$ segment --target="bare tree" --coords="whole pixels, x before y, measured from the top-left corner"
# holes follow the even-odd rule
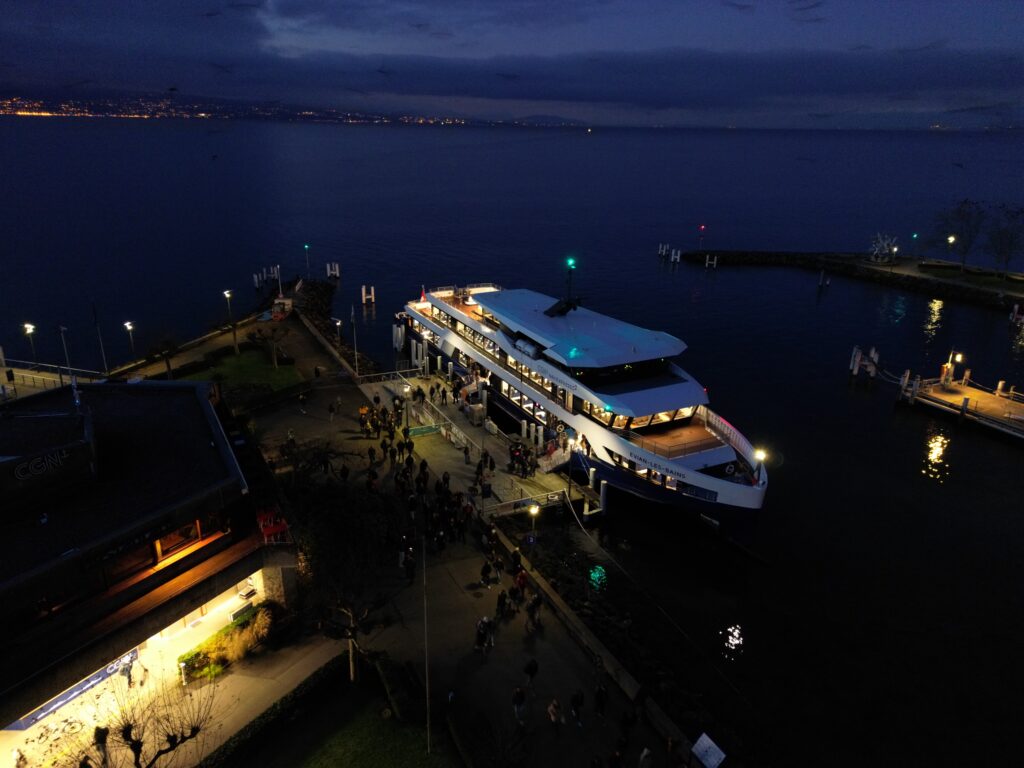
[[[397,572],[397,513],[390,501],[378,495],[351,488],[341,495],[338,488],[327,484],[316,485],[300,483],[305,496],[294,499],[298,522],[294,529],[299,546],[301,563],[312,593],[326,610],[339,612],[345,619],[344,639],[348,642],[351,680],[355,680],[357,655],[362,652],[358,640],[372,614],[387,602],[380,586],[387,581],[387,574]]]
[[[966,260],[972,251],[982,230],[986,215],[983,206],[975,201],[963,199],[952,208],[942,212],[937,217],[938,236],[939,241],[946,242],[950,252],[958,254],[961,262],[961,271],[965,270]]]
[[[175,765],[194,765],[202,758],[208,733],[214,720],[215,684],[201,685],[194,683],[185,689],[174,681],[162,680],[149,688],[139,685],[132,687],[120,675],[110,679],[116,707],[103,724],[97,724],[93,732],[69,748],[64,759],[58,765],[77,768],[169,768]]]
[[[987,232],[986,251],[993,256],[1005,280],[1010,263],[1024,251],[1024,208],[1017,208],[1001,205],[996,208],[995,215]]]
[[[258,328],[256,333],[259,338],[270,345],[273,367],[278,369],[278,346],[283,339],[290,333],[290,329],[282,326],[278,326],[270,329]]]

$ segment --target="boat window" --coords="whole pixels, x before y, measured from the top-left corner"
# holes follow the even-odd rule
[[[647,415],[648,416],[637,417],[633,419],[632,426],[633,429],[641,428],[647,426],[650,422],[653,416]]]
[[[614,429],[625,429],[629,417],[625,415],[616,415],[612,427]]]
[[[591,414],[592,408],[592,404],[586,400],[581,400],[581,410],[583,413],[588,415]]]
[[[690,407],[680,408],[677,412],[675,418],[677,420],[688,418],[692,416],[695,410],[694,406],[688,406]]]
[[[674,415],[675,411],[666,411],[655,414],[652,418],[651,423],[653,425],[671,421]]]
[[[594,417],[600,422],[606,425],[610,423],[614,415],[611,411],[601,411],[594,414]]]
[[[665,483],[665,487],[672,490],[676,490],[676,479],[670,475],[665,477],[666,482]]]
[[[501,390],[501,394],[507,397],[509,393],[509,387],[506,381],[501,381],[501,385],[500,390]]]

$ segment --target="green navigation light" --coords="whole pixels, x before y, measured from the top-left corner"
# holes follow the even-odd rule
[[[566,260],[566,263],[569,269],[575,269],[576,264],[576,260],[572,257],[568,257]]]

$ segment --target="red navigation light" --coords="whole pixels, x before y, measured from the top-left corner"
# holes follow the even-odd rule
[[[700,224],[702,225],[699,225],[699,230],[701,231],[705,231],[706,227],[704,224]]]

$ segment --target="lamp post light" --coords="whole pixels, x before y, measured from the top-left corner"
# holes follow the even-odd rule
[[[336,327],[338,344],[339,348],[342,346],[342,319],[335,319],[335,323]]]
[[[125,328],[129,338],[131,354],[134,356],[135,350],[134,344],[133,333],[134,327],[132,321],[127,321],[123,324]]]
[[[759,480],[760,480],[763,467],[768,453],[763,449],[758,448],[754,452],[754,458],[757,463],[755,471]]]
[[[34,336],[35,326],[30,323],[24,323],[24,331],[29,340],[32,351],[33,361],[34,364],[38,365],[37,355],[34,343]]]
[[[231,290],[226,290],[222,292],[227,301],[228,317],[229,322],[232,331],[234,351],[237,357],[239,354],[239,349],[237,339],[237,333],[232,314],[231,302],[232,294]]]
[[[70,378],[72,374],[71,372],[68,349],[65,334],[68,329],[64,326],[59,326],[59,331],[65,356],[66,367]],[[63,379],[60,374],[60,370],[58,365],[58,372],[61,386],[63,386]]]
[[[304,248],[307,270],[307,281],[310,277],[310,273],[309,250],[309,245],[304,243]]]

